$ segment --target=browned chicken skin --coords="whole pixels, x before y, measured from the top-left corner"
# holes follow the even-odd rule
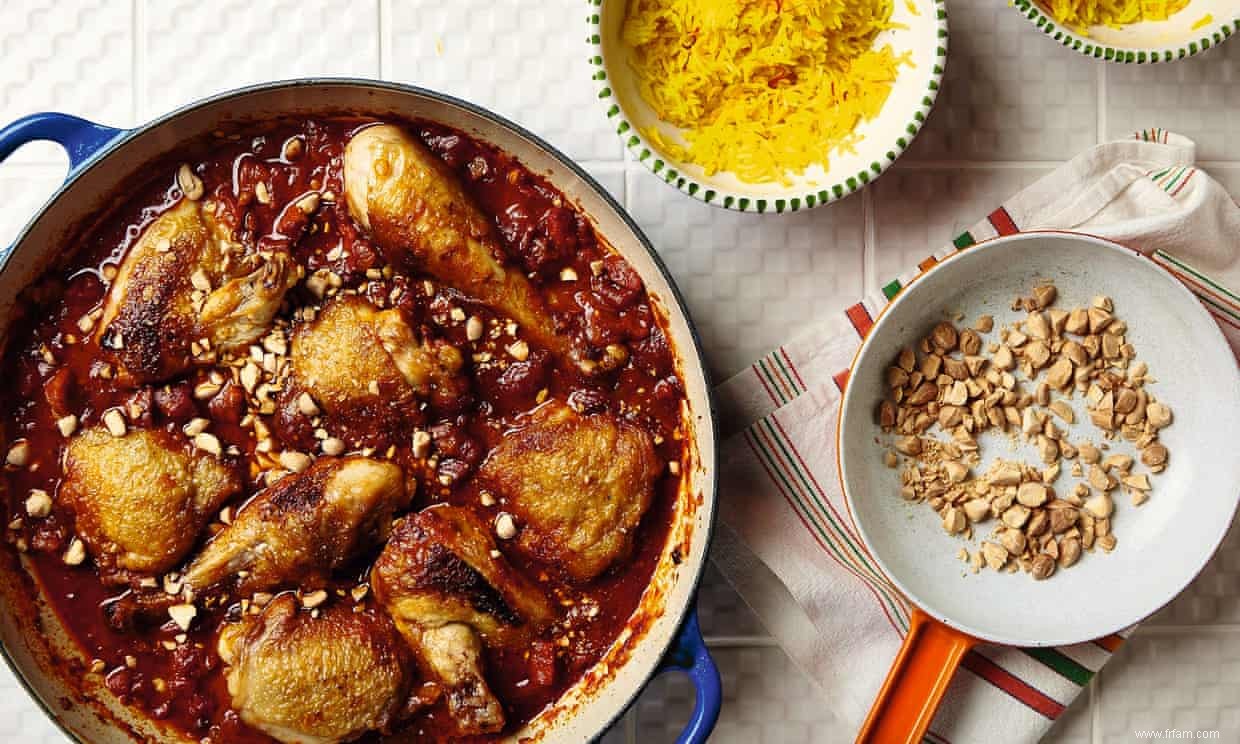
[[[438,504],[401,520],[371,571],[371,583],[378,601],[385,607],[417,653],[428,672],[438,679],[446,692],[450,712],[462,735],[498,732],[504,725],[503,709],[487,684],[482,666],[482,641],[492,646],[521,644],[552,620],[554,612],[543,592],[518,573],[499,553],[487,528],[470,510]]]
[[[290,353],[292,378],[279,400],[281,428],[290,434],[298,429],[299,399],[307,393],[325,415],[329,428],[354,442],[364,439],[367,431],[390,432],[418,416],[418,401],[449,403],[466,394],[469,381],[462,372],[464,358],[454,346],[419,339],[396,308],[380,311],[362,297],[351,295],[330,300],[311,322],[299,324],[292,337]],[[341,427],[350,428],[360,424],[360,431],[337,431]]]
[[[353,136],[346,148],[343,166],[345,193],[352,217],[371,234],[390,262],[400,265],[410,264],[514,319],[535,341],[552,350],[567,351],[567,340],[559,334],[538,293],[518,268],[505,266],[504,252],[494,228],[445,163],[433,154],[423,143],[395,125],[381,124],[365,128]]]
[[[341,458],[321,457],[304,472],[288,475],[254,497],[188,566],[182,578],[185,585],[197,594],[235,578],[235,592],[239,597],[292,582],[302,587],[318,585],[332,572],[356,558],[364,549],[380,544],[388,536],[394,512],[407,506],[409,498],[402,469],[391,462],[356,456]]]
[[[161,381],[182,372],[195,362],[190,344],[206,339],[211,349],[236,349],[257,340],[268,331],[286,291],[298,282],[303,270],[286,251],[246,254],[240,245],[232,241],[229,229],[205,213],[200,202],[184,198],[150,224],[126,254],[107,295],[96,338],[119,365],[118,376],[136,384]]]
[[[226,679],[233,706],[247,724],[286,744],[326,744],[352,740],[371,730],[386,730],[405,709],[414,680],[414,666],[405,643],[385,614],[371,607],[357,612],[351,603],[335,602],[314,613],[301,609],[295,596],[288,592],[274,599],[260,614],[223,628],[219,644],[220,657],[228,667]]]
[[[402,469],[391,462],[356,456],[340,458],[321,457],[305,471],[288,475],[254,496],[216,536],[204,546],[175,583],[174,596],[165,592],[124,594],[105,603],[104,610],[110,624],[117,629],[129,629],[135,617],[157,616],[181,598],[226,589],[236,596],[248,596],[289,584],[308,589],[321,585],[334,572],[357,558],[359,554],[382,543],[390,531],[394,513],[408,506],[410,497]]]
[[[194,546],[203,527],[225,501],[241,489],[240,479],[233,468],[160,430],[134,430],[118,438],[101,426],[81,431],[69,441],[64,457],[64,477],[58,494],[75,512],[77,531],[90,550],[104,579],[123,583],[129,575],[156,575],[176,566]]]
[[[498,491],[523,526],[516,545],[526,553],[583,581],[594,578],[630,554],[636,529],[653,498],[653,486],[661,468],[649,433],[610,414],[583,415],[554,400],[534,411],[527,426],[505,436],[481,467],[479,477]]]

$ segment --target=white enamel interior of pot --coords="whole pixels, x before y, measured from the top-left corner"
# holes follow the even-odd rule
[[[518,157],[531,171],[544,175],[593,220],[599,232],[638,272],[667,313],[670,334],[686,387],[694,453],[668,545],[682,545],[680,562],[673,562],[666,547],[641,608],[654,619],[618,663],[609,665],[610,654],[586,675],[603,678],[593,686],[583,681],[567,692],[558,705],[520,734],[542,741],[581,742],[598,735],[635,697],[668,648],[690,606],[705,561],[714,512],[715,436],[707,379],[686,313],[658,262],[616,207],[589,183],[535,141],[464,106],[411,89],[356,81],[310,81],[246,90],[205,103],[165,118],[95,162],[53,199],[23,235],[6,265],[0,271],[0,339],[5,337],[18,294],[56,257],[73,227],[111,202],[118,183],[145,164],[174,152],[180,143],[206,136],[226,121],[336,115],[425,119],[451,126],[491,143]],[[27,642],[32,622],[16,609],[23,603],[8,598],[0,615],[0,637],[16,668],[59,723],[83,740],[105,744],[132,740],[119,727],[103,723],[87,706],[62,704],[75,696],[52,672],[39,645]],[[101,691],[99,695],[122,721],[136,729],[142,738],[169,737]],[[29,591],[8,561],[0,561],[0,598],[20,597]],[[44,611],[41,621],[54,648],[77,659],[80,655],[68,642],[55,617]]]
[[[866,545],[898,588],[935,618],[984,640],[1018,646],[1061,645],[1086,641],[1123,629],[1152,613],[1179,593],[1201,570],[1227,532],[1240,497],[1240,462],[1234,440],[1240,428],[1240,379],[1235,358],[1214,321],[1182,284],[1149,260],[1105,240],[1061,233],[1031,233],[987,242],[959,252],[904,289],[871,330],[850,374],[840,421],[840,462],[849,505]],[[1060,307],[1085,306],[1099,293],[1113,297],[1116,315],[1129,323],[1127,337],[1155,380],[1146,390],[1173,409],[1174,423],[1159,434],[1171,453],[1167,472],[1152,476],[1149,502],[1134,508],[1120,489],[1113,492],[1116,508],[1112,529],[1119,541],[1114,553],[1086,553],[1078,564],[1039,583],[1023,572],[1012,575],[986,570],[974,576],[956,554],[966,542],[943,531],[939,517],[926,504],[907,502],[900,497],[900,468],[887,468],[879,442],[890,443],[877,424],[875,411],[885,392],[885,372],[903,347],[914,347],[945,314],[962,313],[968,327],[983,313],[995,316],[995,332],[982,337],[994,341],[1001,325],[1024,316],[1010,311],[1010,302],[1048,279],[1058,287]],[[1041,463],[1032,446],[1014,442],[999,432],[981,436],[983,462],[974,472],[983,473],[995,457]],[[1064,426],[1072,443],[1104,441],[1085,415],[1081,394],[1074,397],[1078,423]],[[1062,495],[1075,484],[1067,461],[1054,487]],[[974,550],[996,524],[994,520],[974,527]],[[1109,451],[1133,454],[1131,444],[1117,438]],[[935,427],[928,435],[944,437]]]

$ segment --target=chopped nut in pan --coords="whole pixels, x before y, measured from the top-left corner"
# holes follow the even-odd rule
[[[886,372],[886,396],[877,408],[879,426],[891,436],[883,459],[889,467],[898,467],[903,455],[900,495],[904,500],[933,507],[945,532],[973,540],[975,527],[989,526],[993,532],[977,551],[962,550],[975,572],[985,565],[995,570],[1024,571],[1040,581],[1074,565],[1097,545],[1108,553],[1118,545],[1110,523],[1117,518],[1115,493],[1121,489],[1137,507],[1151,497],[1151,475],[1164,471],[1170,455],[1158,432],[1172,422],[1171,408],[1148,392],[1149,372],[1126,335],[1130,331],[1109,297],[1098,295],[1083,307],[1056,307],[1060,295],[1053,284],[1041,284],[1011,305],[1025,313],[1001,328],[993,316],[980,316],[970,329],[939,321],[921,341],[902,350]],[[1025,442],[1037,453],[1038,464],[994,458],[985,468],[981,434]],[[1070,441],[1066,427],[1091,426],[1098,441]],[[1054,485],[1066,474],[1077,481],[1061,487]],[[1131,441],[1132,454],[1117,449]],[[982,337],[997,331],[997,342]],[[1084,412],[1073,406],[1080,399]]]

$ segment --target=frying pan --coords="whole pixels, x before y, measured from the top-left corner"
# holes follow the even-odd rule
[[[920,741],[962,656],[979,642],[1019,646],[1057,646],[1089,641],[1131,626],[1166,604],[1198,575],[1224,537],[1240,501],[1240,461],[1233,441],[1240,428],[1240,376],[1235,358],[1212,317],[1178,280],[1145,256],[1103,239],[1070,233],[1034,232],[994,239],[954,254],[905,288],[874,324],[856,357],[843,400],[838,430],[841,479],[850,509],[866,547],[895,586],[915,605],[910,630],[857,741],[890,744]],[[885,371],[903,347],[913,347],[938,322],[961,312],[968,327],[983,313],[995,317],[995,331],[982,337],[993,341],[1000,326],[1017,319],[1010,302],[1048,280],[1058,287],[1060,307],[1086,306],[1099,293],[1113,298],[1116,315],[1128,322],[1127,337],[1156,380],[1146,388],[1173,409],[1174,422],[1159,435],[1171,453],[1167,471],[1154,477],[1149,501],[1138,508],[1117,497],[1113,528],[1119,542],[1113,553],[1086,553],[1079,563],[1044,580],[986,569],[973,575],[956,555],[964,541],[945,533],[936,514],[924,504],[905,502],[899,495],[899,470],[883,464],[882,434],[873,413],[885,392]],[[1039,464],[1037,454],[1027,445],[1017,456],[1002,433],[980,436],[983,473],[995,456]],[[1076,398],[1077,424],[1065,427],[1070,442],[1102,442]],[[1055,486],[1061,495],[1074,484],[1066,466]],[[1132,453],[1130,444],[1117,438],[1110,451]],[[988,535],[993,522],[974,529],[979,540]]]
[[[289,117],[356,116],[429,120],[452,127],[500,147],[549,181],[587,214],[599,232],[639,274],[667,317],[667,328],[685,386],[689,412],[686,435],[691,451],[670,532],[650,584],[626,629],[596,665],[513,738],[534,742],[580,742],[599,737],[630,705],[653,675],[671,670],[687,674],[697,691],[694,711],[678,742],[704,742],[715,724],[721,703],[720,676],[703,642],[693,610],[697,584],[704,569],[715,513],[715,426],[710,387],[698,340],[680,295],[653,247],[622,208],[577,164],[528,131],[484,109],[446,95],[411,86],[356,79],[308,79],[271,83],[233,91],[199,101],[131,130],[116,129],[58,113],[33,114],[0,129],[0,162],[26,142],[49,139],[67,150],[70,167],[65,184],[33,218],[10,248],[0,245],[0,350],[21,292],[55,260],[79,226],[113,205],[132,176],[227,125]],[[89,664],[11,550],[0,550],[0,652],[50,718],[74,739],[100,744],[140,741],[191,741],[122,705],[102,683],[77,671]]]

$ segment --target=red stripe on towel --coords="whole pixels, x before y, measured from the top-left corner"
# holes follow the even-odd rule
[[[1095,640],[1094,643],[1109,652],[1113,653],[1124,643],[1124,638],[1116,634],[1112,634]]]
[[[999,666],[989,659],[975,652],[969,652],[962,661],[963,666],[1005,692],[1031,709],[1049,719],[1054,720],[1065,711],[1065,706],[1061,704]]]
[[[988,215],[988,220],[1000,236],[1015,234],[1019,231],[1010,215],[1004,207],[1000,207]]]
[[[779,349],[780,354],[787,364],[789,369],[797,381],[803,391],[807,389],[807,386],[797,370],[785,348],[781,346]]]
[[[860,337],[864,338],[867,334],[873,325],[873,321],[868,311],[862,303],[857,303],[850,307],[845,312],[850,322]]]

